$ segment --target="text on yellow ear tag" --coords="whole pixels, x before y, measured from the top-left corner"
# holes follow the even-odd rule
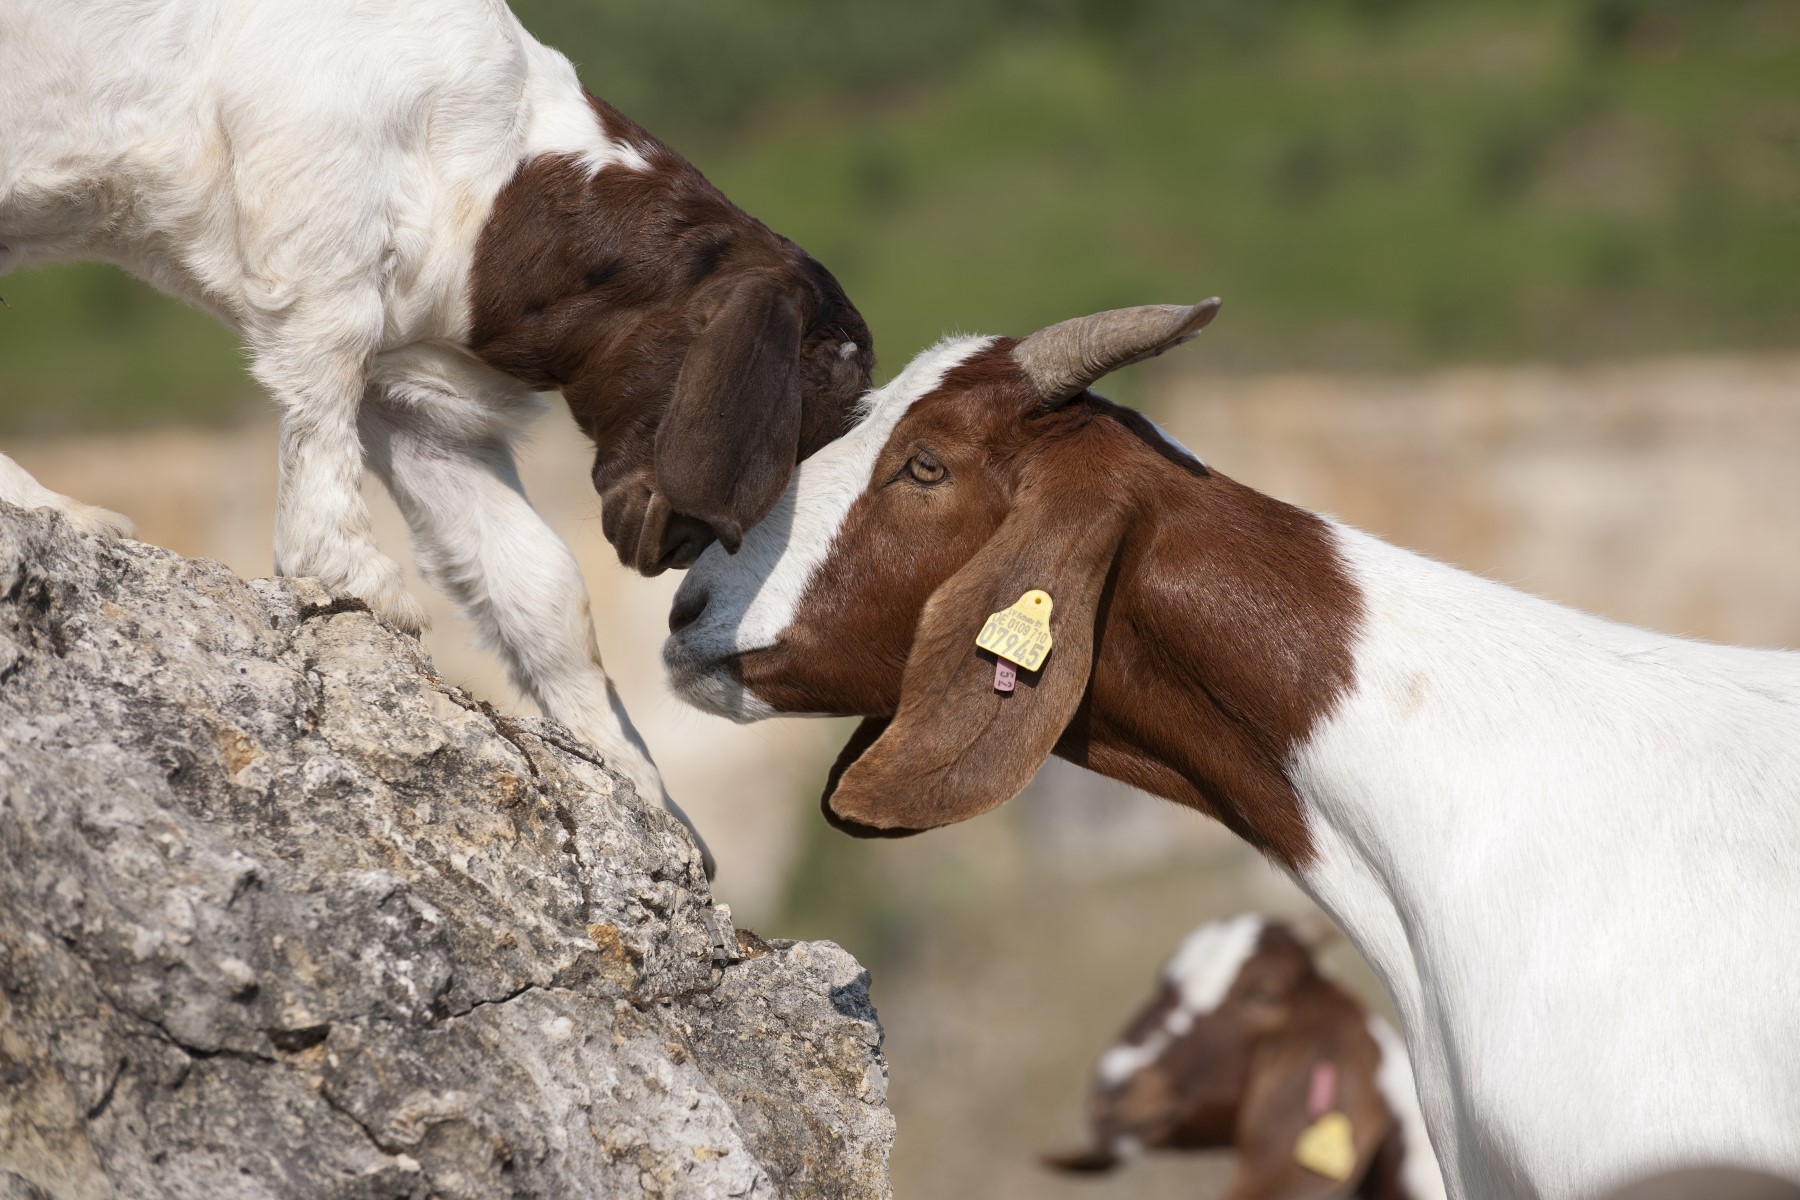
[[[1357,1162],[1352,1123],[1343,1112],[1333,1111],[1325,1114],[1304,1129],[1295,1143],[1293,1157],[1298,1164],[1310,1171],[1338,1182],[1348,1181],[1354,1171]]]
[[[1038,670],[1052,647],[1049,622],[1054,602],[1046,591],[1035,589],[1026,592],[1013,605],[989,616],[977,639],[978,646],[1027,670]]]

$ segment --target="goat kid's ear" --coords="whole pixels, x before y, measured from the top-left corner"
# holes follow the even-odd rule
[[[673,511],[705,522],[728,551],[736,552],[745,531],[768,512],[787,486],[798,452],[802,415],[798,362],[803,330],[802,300],[797,290],[772,278],[754,277],[738,283],[691,345],[677,376],[671,401],[657,434],[655,457],[658,487]]]
[[[1309,1194],[1321,1197],[1354,1194],[1372,1167],[1395,1122],[1375,1078],[1380,1060],[1364,1058],[1352,1049],[1358,1042],[1367,1043],[1369,1039],[1361,1012],[1347,1008],[1327,1024],[1315,1026],[1295,1021],[1257,1047],[1239,1110],[1237,1137],[1240,1176],[1273,1179],[1293,1177],[1293,1151],[1301,1134],[1314,1120],[1307,1107],[1320,1063],[1331,1063],[1334,1073],[1330,1109],[1348,1115],[1356,1161],[1349,1179],[1338,1185],[1324,1177],[1305,1174]]]
[[[864,721],[839,758],[821,804],[831,824],[856,836],[902,836],[966,819],[999,806],[1022,790],[1054,748],[1081,704],[1092,670],[1098,617],[1128,521],[1121,505],[1096,499],[1091,480],[1079,473],[1058,472],[1056,478],[1022,482],[1009,515],[981,551],[932,595],[921,616],[905,669],[897,715]],[[1038,672],[1019,671],[1014,692],[995,691],[995,658],[975,645],[988,615],[1010,606],[1031,589],[1043,589],[1052,597],[1052,650]]]

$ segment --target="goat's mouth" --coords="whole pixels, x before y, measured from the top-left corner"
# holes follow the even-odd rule
[[[624,565],[646,576],[655,576],[669,569],[686,569],[717,539],[715,531],[704,521],[673,511],[660,490],[640,477],[600,488],[603,532]]]

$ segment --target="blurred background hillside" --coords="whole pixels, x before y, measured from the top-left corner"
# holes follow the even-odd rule
[[[872,323],[886,370],[947,328],[1020,331],[1093,307],[1223,294],[1231,305],[1232,334],[1207,350],[1214,367],[1396,367],[1431,361],[1752,348],[1783,344],[1800,323],[1800,5],[1784,0],[1217,0],[519,0],[524,23],[577,61],[588,84],[688,155],[734,198],[832,266]],[[232,340],[211,324],[98,267],[8,281],[0,431],[230,417],[248,394]]]
[[[1108,391],[1142,406],[1227,474],[1413,547],[1568,603],[1679,634],[1800,646],[1800,5],[1787,0],[1164,0],[513,0],[526,26],[576,60],[587,83],[687,155],[737,202],[810,249],[837,273],[874,328],[884,378],[946,329],[1016,332],[1104,306],[1225,296],[1225,315],[1197,346],[1119,377]],[[584,446],[562,412],[549,412],[525,465],[531,494],[577,551],[595,594],[602,648],[672,785],[720,851],[719,893],[764,934],[838,939],[871,966],[892,1060],[898,1194],[904,1198],[1211,1195],[1224,1166],[1208,1158],[1152,1162],[1109,1182],[1065,1182],[1039,1172],[1032,1156],[1076,1140],[1086,1073],[1186,928],[1224,912],[1304,906],[1289,883],[1205,820],[1065,768],[1048,769],[1023,800],[979,821],[908,843],[851,843],[816,818],[816,793],[845,728],[817,721],[737,728],[681,708],[663,686],[656,653],[674,580],[627,576],[601,539]],[[274,428],[227,331],[113,271],[74,265],[0,281],[0,445],[51,486],[134,516],[146,540],[266,573],[274,486]],[[498,702],[520,703],[447,606],[435,599],[431,648],[445,675]],[[1366,997],[1379,998],[1366,973],[1341,947],[1330,960]],[[400,553],[404,527],[376,497],[382,545]]]

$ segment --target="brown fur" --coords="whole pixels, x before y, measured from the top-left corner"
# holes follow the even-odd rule
[[[857,501],[778,646],[742,655],[735,666],[748,689],[777,709],[895,718],[858,739],[869,747],[840,768],[824,800],[827,816],[854,833],[914,832],[985,812],[1018,792],[1049,752],[1210,814],[1288,867],[1304,866],[1313,849],[1287,769],[1292,754],[1352,684],[1351,644],[1362,607],[1319,517],[1252,491],[1174,452],[1141,417],[1091,394],[1045,412],[1001,341],[955,370],[902,419],[877,465],[871,490]],[[1052,594],[1054,647],[1040,672],[1025,673],[1011,696],[992,690],[993,659],[973,644],[985,617],[1033,587]],[[905,463],[921,447],[950,467],[948,479],[933,488],[910,482]]]
[[[471,349],[488,364],[539,389],[561,389],[576,420],[598,448],[592,476],[603,503],[603,530],[626,564],[646,573],[689,564],[715,536],[733,548],[742,531],[768,511],[785,487],[794,464],[845,430],[874,365],[870,332],[829,271],[731,203],[690,164],[610,106],[590,96],[596,117],[611,138],[634,145],[651,164],[647,172],[611,167],[590,175],[572,156],[546,156],[527,162],[501,192],[477,246],[471,284]],[[847,360],[837,350],[847,340],[858,348]]]
[[[1235,1149],[1237,1172],[1227,1195],[1235,1200],[1301,1200],[1337,1196],[1400,1200],[1401,1130],[1375,1082],[1382,1056],[1367,1028],[1367,1014],[1353,998],[1319,973],[1293,931],[1272,922],[1217,1009],[1198,1018],[1151,1062],[1117,1085],[1093,1084],[1088,1115],[1095,1139],[1092,1149],[1045,1157],[1048,1166],[1085,1172],[1113,1169],[1119,1162],[1110,1147],[1121,1137],[1132,1138],[1147,1150]],[[1334,1107],[1350,1118],[1359,1159],[1350,1180],[1341,1184],[1308,1171],[1293,1160],[1294,1145],[1311,1120],[1306,1108],[1313,1068],[1327,1060],[1338,1070]],[[1174,987],[1163,980],[1157,995],[1120,1037],[1121,1044],[1140,1045],[1162,1027],[1178,1001]]]

